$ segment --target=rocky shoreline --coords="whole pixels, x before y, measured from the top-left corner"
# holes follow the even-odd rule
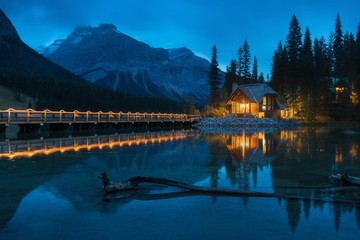
[[[217,133],[233,133],[242,132],[244,129],[248,132],[254,132],[261,131],[270,132],[274,131],[278,129],[289,129],[299,127],[300,123],[294,120],[286,120],[278,119],[280,120],[269,118],[241,118],[237,117],[231,118],[225,117],[227,118],[201,118],[198,123],[194,126],[200,130],[204,132]]]

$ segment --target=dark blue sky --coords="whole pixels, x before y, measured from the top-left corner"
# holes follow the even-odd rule
[[[33,48],[49,44],[56,39],[67,37],[77,25],[89,25],[96,26],[101,23],[114,23],[120,31],[154,47],[172,48],[186,46],[199,55],[208,58],[210,57],[212,44],[216,44],[218,51],[218,58],[222,69],[229,64],[231,59],[237,58],[237,51],[247,37],[253,59],[254,54],[258,57],[259,71],[263,71],[265,75],[269,73],[273,54],[280,40],[285,41],[292,15],[297,15],[303,34],[307,25],[310,29],[312,38],[323,36],[327,38],[334,29],[336,14],[340,14],[344,32],[348,31],[355,34],[360,20],[360,0],[354,0],[195,0],[34,0],[0,0],[0,7],[12,21],[23,41]]]

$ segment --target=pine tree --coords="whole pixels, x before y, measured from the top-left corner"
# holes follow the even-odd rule
[[[346,75],[346,76],[351,84],[351,86],[354,86],[356,81],[357,76],[356,53],[356,42],[355,38],[353,34],[347,32],[344,36],[344,57],[345,59],[344,64],[344,68]]]
[[[330,104],[332,103],[333,99],[332,89],[333,89],[331,74],[332,65],[331,62],[331,53],[328,46],[323,36],[322,38],[314,40],[314,82],[317,86],[318,90],[318,108],[319,114],[324,115],[329,115]]]
[[[250,66],[251,62],[250,48],[248,44],[246,37],[243,44],[238,50],[238,75],[240,80],[240,84],[244,84],[249,82],[251,78]]]
[[[251,76],[252,82],[256,82],[254,83],[258,82],[258,65],[256,56],[254,56],[253,63],[252,75]]]
[[[281,56],[283,49],[281,41],[280,41],[277,49],[274,53],[273,59],[272,59],[271,78],[270,84],[272,88],[279,92],[280,90],[282,94],[283,92],[283,86],[282,88],[283,82],[281,82]]]
[[[281,40],[278,45],[278,47],[274,54],[272,65],[271,73],[270,84],[278,93],[282,97],[285,93],[285,86],[287,78],[287,74],[288,58],[286,50],[287,49],[283,47]]]
[[[358,25],[356,37],[356,60],[358,80],[360,83],[360,22]]]
[[[354,86],[355,98],[358,102],[357,107],[359,109],[357,109],[359,112],[360,104],[360,22],[358,25],[356,37],[355,46],[355,60],[354,58],[356,69],[355,68],[356,75],[355,82]]]
[[[251,79],[251,74],[250,70],[251,60],[250,47],[248,43],[246,38],[245,38],[243,46],[243,60],[242,64],[244,65],[243,68],[243,75],[244,77],[247,81]]]
[[[212,55],[210,65],[209,75],[208,80],[208,84],[210,87],[210,94],[209,103],[212,107],[216,107],[219,105],[220,99],[220,89],[219,91],[220,80],[218,64],[217,55],[217,49],[215,45],[212,48]]]
[[[262,71],[259,75],[258,80],[259,83],[264,83],[265,82],[265,78],[263,73]]]
[[[335,32],[333,44],[334,62],[334,69],[333,74],[335,82],[335,89],[341,89],[336,91],[336,101],[338,109],[337,115],[341,118],[350,118],[351,112],[351,104],[350,100],[351,88],[349,80],[345,71],[345,61],[346,57],[345,55],[344,36],[342,30],[342,26],[340,16],[341,15],[337,14],[335,25]]]
[[[285,87],[287,83],[289,71],[289,65],[288,54],[286,48],[284,47],[281,53],[280,62],[280,81],[281,85],[280,92],[278,92],[282,95],[285,94]]]
[[[236,60],[232,59],[229,66],[227,66],[227,71],[225,77],[224,88],[226,92],[226,97],[229,97],[232,91],[232,87],[233,83],[236,83],[237,77],[236,73],[237,67]]]
[[[335,26],[335,31],[333,43],[334,63],[334,75],[335,79],[339,79],[344,77],[345,73],[344,72],[344,41],[343,37],[342,26],[340,16],[341,15],[337,14]]]
[[[299,65],[300,67],[300,60],[302,45],[302,38],[301,29],[298,20],[294,14],[290,23],[289,32],[287,36],[287,40],[285,46],[287,51],[288,57],[288,69],[287,80],[284,87],[284,90],[291,95],[290,104],[292,108],[293,115],[296,107],[298,107],[296,102],[298,93],[297,91],[299,82],[300,70]]]
[[[243,57],[244,53],[242,46],[240,46],[237,53],[238,57],[237,66],[237,74],[240,80],[241,82],[241,79],[245,76],[243,75],[244,71],[243,67],[244,67],[243,61]],[[241,84],[242,84],[242,82],[238,83]]]
[[[314,58],[312,50],[312,44],[311,40],[310,31],[307,26],[305,33],[304,40],[301,57],[301,78],[299,83],[300,87],[300,102],[301,102],[305,117],[311,120],[315,120],[315,115],[317,111],[317,95],[318,93],[317,84],[314,83]]]

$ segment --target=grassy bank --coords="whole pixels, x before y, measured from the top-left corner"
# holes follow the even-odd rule
[[[0,109],[2,109],[2,110],[11,108],[18,109],[26,109],[29,107],[29,103],[32,108],[34,108],[34,102],[32,98],[23,94],[17,94],[13,91],[1,85],[0,86]]]

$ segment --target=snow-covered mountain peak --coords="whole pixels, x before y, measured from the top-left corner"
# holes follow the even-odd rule
[[[42,47],[38,49],[38,52],[43,55],[46,56],[50,55],[51,54],[58,49],[61,44],[66,40],[64,39],[58,39],[53,42],[53,43],[46,47]]]
[[[67,40],[73,44],[76,45],[82,40],[84,36],[88,36],[92,34],[92,27],[90,26],[78,26],[80,27],[76,27],[75,29],[70,35]]]
[[[191,50],[185,47],[180,47],[182,48],[174,48],[168,49],[170,59],[174,59],[181,58],[185,56],[193,56],[194,54]]]

